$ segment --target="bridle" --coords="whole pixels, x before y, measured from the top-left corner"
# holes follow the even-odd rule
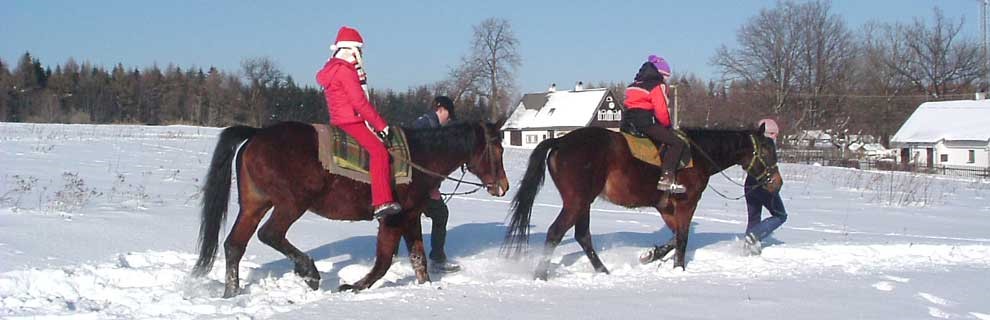
[[[753,153],[750,162],[744,169],[746,173],[752,176],[752,168],[756,165],[757,161],[764,166],[764,171],[759,175],[754,178],[759,182],[756,186],[747,187],[743,184],[741,184],[725,174],[724,169],[720,167],[714,159],[709,155],[692,139],[685,137],[687,141],[713,165],[721,175],[731,182],[744,188],[744,194],[738,197],[730,197],[711,186],[711,184],[707,184],[707,188],[712,190],[717,194],[722,197],[729,200],[739,200],[758,188],[766,186],[772,181],[773,173],[778,171],[778,165],[769,166],[759,153],[759,145],[754,134],[749,135],[753,148]]]
[[[463,195],[472,194],[483,188],[492,188],[496,183],[480,183],[469,181],[463,179],[467,171],[473,171],[470,161],[460,166],[461,174],[460,178],[455,178],[435,172],[415,163],[411,159],[407,159],[398,154],[389,150],[393,157],[407,163],[412,167],[417,170],[431,176],[457,182],[453,192],[441,194],[447,196],[445,202],[455,195]],[[485,158],[487,155],[492,172],[496,172],[497,164],[491,155],[492,144],[498,143],[497,139],[491,138],[483,124],[482,126],[485,142],[485,149],[480,157]],[[476,187],[472,190],[458,193],[457,190],[461,184],[466,184]]]
[[[758,160],[764,167],[764,171],[759,175],[753,178],[760,183],[756,186],[762,187],[771,182],[773,173],[778,170],[778,166],[775,164],[771,166],[767,164],[767,163],[759,153],[759,146],[754,135],[750,135],[751,141],[753,145],[753,155],[749,164],[745,169],[748,174],[752,175],[751,171]]]
[[[489,173],[495,177],[497,174],[497,165],[496,161],[492,155],[494,153],[493,149],[495,144],[499,143],[498,139],[490,135],[482,123],[482,129],[485,142],[485,148],[480,156],[482,160],[487,158],[489,167],[491,169]],[[471,161],[469,161],[461,166],[462,178],[465,171],[469,171],[476,172],[471,164]],[[489,183],[483,183],[484,187],[489,188],[495,187],[496,182]],[[456,193],[456,186],[455,191]]]

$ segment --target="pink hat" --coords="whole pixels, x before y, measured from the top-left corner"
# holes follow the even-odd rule
[[[766,118],[767,119],[762,119],[758,121],[757,126],[765,125],[764,135],[770,138],[775,139],[779,133],[779,128],[776,122],[772,119]]]
[[[363,46],[363,39],[357,30],[353,28],[347,26],[343,26],[339,29],[335,43],[331,47],[331,51],[335,51],[339,48],[349,47],[354,48],[358,48]]]

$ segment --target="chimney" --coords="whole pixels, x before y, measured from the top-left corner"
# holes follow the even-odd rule
[[[554,92],[556,91],[556,87],[555,83],[552,83],[550,87],[549,87],[547,91],[550,92]]]
[[[583,83],[584,82],[580,81],[575,85],[575,87],[574,91],[580,91],[584,89],[583,87]]]

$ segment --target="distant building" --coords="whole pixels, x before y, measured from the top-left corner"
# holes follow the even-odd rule
[[[928,167],[943,166],[957,166],[985,168],[990,166],[990,100],[959,100],[957,101],[927,102],[920,105],[891,139],[891,147],[900,148],[899,155],[902,163],[911,163]]]
[[[576,91],[553,91],[524,94],[519,103],[502,128],[505,145],[532,148],[544,140],[554,137],[558,137],[578,128],[589,126],[595,126],[618,130],[621,119],[621,106],[608,89],[601,88]]]

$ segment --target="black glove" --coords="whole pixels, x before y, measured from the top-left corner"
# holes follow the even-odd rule
[[[387,125],[386,127],[384,127],[382,131],[377,131],[376,133],[381,140],[387,145],[389,144],[390,140],[390,129]]]

